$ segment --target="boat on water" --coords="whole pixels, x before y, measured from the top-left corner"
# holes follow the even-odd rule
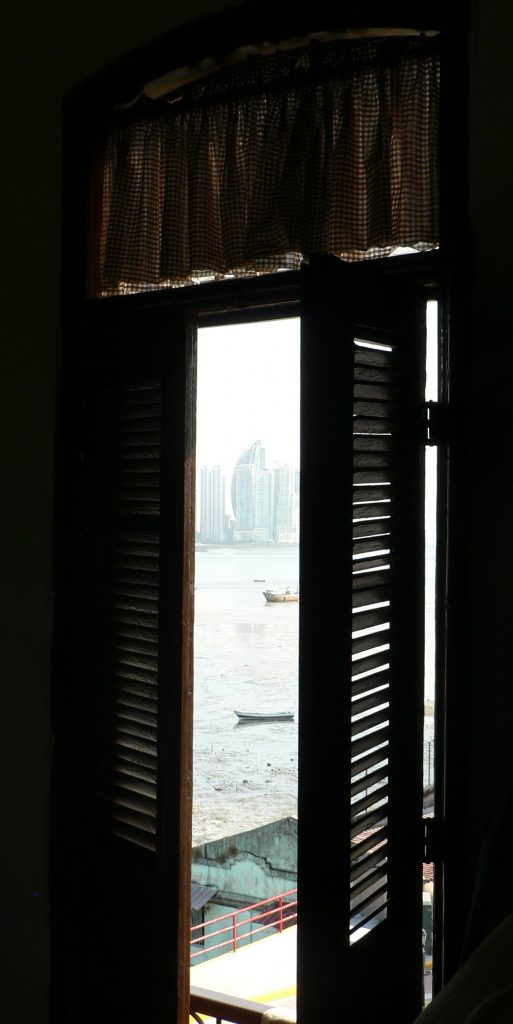
[[[234,710],[234,714],[238,717],[239,722],[248,722],[277,721],[290,721],[294,719],[294,713],[289,711],[246,712],[242,711]]]
[[[263,595],[268,603],[285,602],[295,602],[299,601],[299,590],[294,591],[289,587],[284,587],[282,588],[273,588],[263,591]]]

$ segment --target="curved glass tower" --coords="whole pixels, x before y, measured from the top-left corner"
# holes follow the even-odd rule
[[[265,469],[265,450],[259,440],[249,445],[242,453],[236,463],[232,477],[231,492],[232,507],[238,531],[252,531],[255,524],[255,475],[256,471]]]

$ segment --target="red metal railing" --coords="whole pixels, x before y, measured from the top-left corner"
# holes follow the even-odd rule
[[[246,940],[253,940],[256,935],[271,928],[276,929],[280,932],[297,920],[297,888],[296,888],[210,920],[191,927],[191,962],[206,954],[233,951]],[[201,948],[193,948],[201,942]],[[220,939],[212,943],[211,939]]]

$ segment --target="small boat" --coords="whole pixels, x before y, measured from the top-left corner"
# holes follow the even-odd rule
[[[290,721],[294,719],[294,712],[286,711],[250,712],[244,712],[235,710],[234,713],[238,718],[240,722],[284,721]]]
[[[274,588],[264,591],[263,594],[267,602],[271,603],[284,602],[295,602],[299,601],[299,590],[294,591],[289,587],[284,587],[282,588]]]

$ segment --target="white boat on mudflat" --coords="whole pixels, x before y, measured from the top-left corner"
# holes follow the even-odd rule
[[[294,719],[294,712],[286,711],[249,712],[234,710],[234,713],[238,718],[240,722],[284,721],[290,721]]]
[[[282,588],[273,588],[262,592],[267,602],[271,603],[284,602],[295,602],[299,601],[299,590],[294,591],[289,587],[284,587]]]

